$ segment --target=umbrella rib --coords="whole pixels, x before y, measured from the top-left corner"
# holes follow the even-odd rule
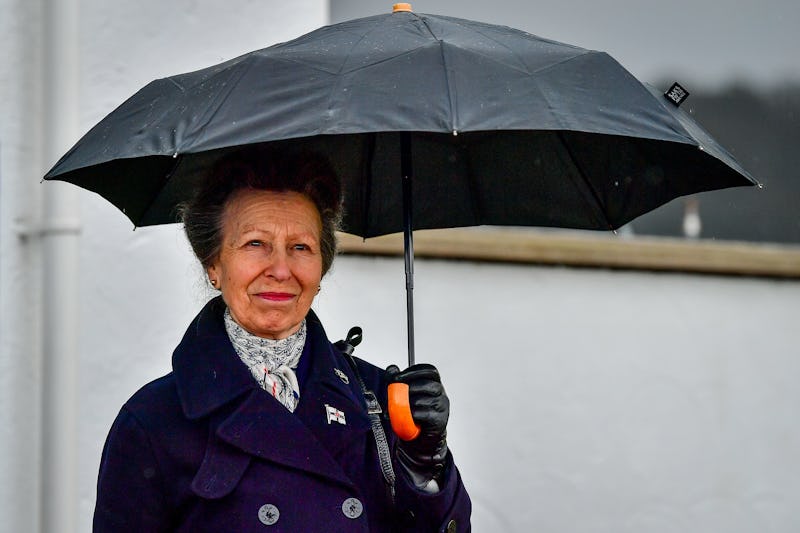
[[[156,201],[168,182],[172,179],[172,177],[176,172],[178,168],[182,163],[185,156],[182,153],[172,158],[174,159],[174,163],[168,172],[165,173],[162,181],[162,185],[157,189],[155,193],[150,199],[150,200],[140,216],[138,221],[134,222],[135,227],[140,225],[139,223],[146,220],[147,216],[154,205],[155,205]]]
[[[425,17],[418,14],[414,13],[414,15],[425,27],[428,31],[429,33],[435,40],[440,41],[440,40],[435,34],[430,27]]]
[[[375,133],[367,135],[366,145],[365,149],[368,154],[367,159],[362,170],[363,175],[367,178],[363,180],[364,188],[363,192],[364,198],[362,221],[363,222],[362,231],[364,235],[368,235],[369,214],[369,210],[371,203],[372,184],[373,174],[372,170],[376,144]]]
[[[478,181],[474,170],[474,166],[471,158],[462,156],[466,162],[466,177],[470,193],[470,204],[472,208],[473,226],[479,226],[484,224],[484,207],[480,200],[481,196],[479,192]],[[464,145],[463,151],[466,152],[466,145]]]
[[[595,208],[600,214],[600,221],[605,224],[609,230],[614,230],[613,226],[609,223],[605,208],[598,192],[588,177],[588,175],[584,170],[578,160],[573,153],[562,131],[558,131],[557,136],[568,156],[570,160],[573,164],[583,182],[584,182],[591,193],[591,198],[593,199]]]

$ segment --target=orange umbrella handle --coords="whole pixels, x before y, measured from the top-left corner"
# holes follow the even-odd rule
[[[409,399],[409,386],[405,383],[395,382],[388,385],[388,408],[390,420],[392,428],[399,438],[405,441],[413,440],[420,434],[421,428],[414,423],[411,411]]]

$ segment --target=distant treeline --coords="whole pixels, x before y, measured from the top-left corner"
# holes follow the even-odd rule
[[[764,185],[764,189],[740,188],[697,194],[702,225],[701,238],[788,243],[800,244],[800,85],[792,85],[766,90],[755,89],[742,85],[732,85],[716,92],[693,91],[681,107],[688,112],[757,179]],[[634,221],[630,227],[638,234],[676,236],[683,235],[683,214],[686,200],[678,199],[663,207]],[[660,84],[666,88],[672,82]]]

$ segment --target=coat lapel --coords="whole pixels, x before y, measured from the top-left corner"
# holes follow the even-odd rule
[[[295,414],[316,436],[325,446],[333,457],[338,458],[347,451],[357,450],[365,441],[366,434],[371,430],[358,382],[347,362],[331,345],[317,318],[311,313],[307,319],[309,331],[309,355],[313,358],[308,375],[302,387],[300,401]],[[329,410],[343,414],[341,418],[329,414]]]

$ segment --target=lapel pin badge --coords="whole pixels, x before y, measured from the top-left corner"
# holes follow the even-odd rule
[[[340,378],[343,383],[348,384],[349,384],[349,379],[347,375],[344,372],[337,368],[333,369],[336,375]]]
[[[346,425],[345,414],[340,410],[332,406],[325,404],[327,419],[327,423],[330,424],[333,422],[338,422],[339,424]]]

